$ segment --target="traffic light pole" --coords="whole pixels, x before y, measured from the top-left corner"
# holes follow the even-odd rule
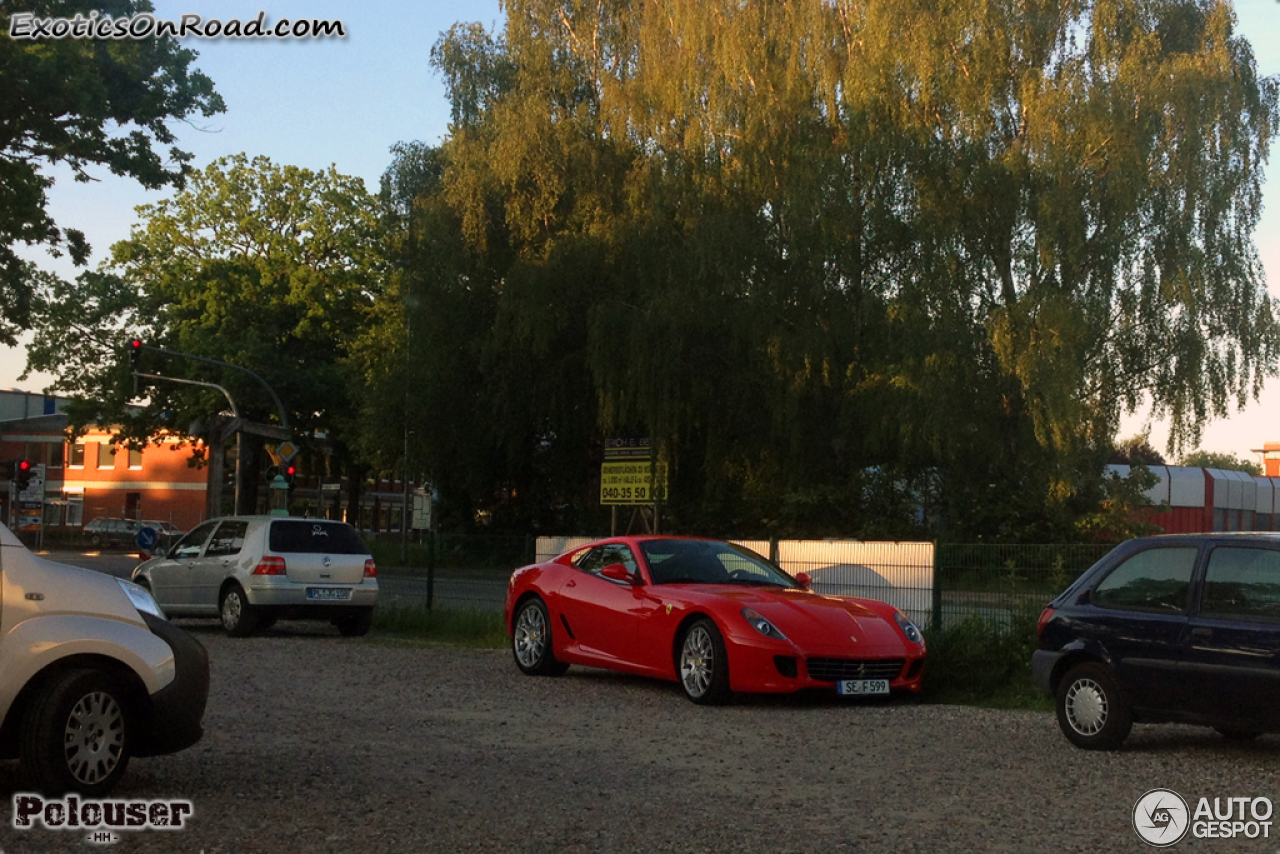
[[[214,359],[203,357],[146,344],[134,339],[133,351],[147,350],[232,369],[248,375],[261,385],[268,394],[275,405],[282,426],[286,431],[290,430],[287,414],[279,398],[269,384],[259,375],[248,368]],[[183,381],[199,385],[208,385],[221,389],[230,402],[230,395],[220,386],[192,381]]]
[[[215,433],[211,454],[222,454],[222,442],[234,431],[237,447],[234,499],[234,515],[241,515],[245,512],[244,503],[245,454],[246,448],[243,437],[246,433],[284,440],[293,438],[287,415],[277,395],[261,376],[246,368],[217,360],[193,355],[145,344],[135,338],[131,342],[131,367],[135,377],[217,389],[227,398],[234,418]],[[269,394],[277,409],[281,422],[281,427],[244,421],[240,418],[238,409],[229,391],[220,384],[138,372],[136,368],[136,354],[142,350],[148,350],[234,369],[253,377]],[[221,515],[222,488],[221,473],[223,468],[222,464],[212,465],[211,459],[209,504],[212,516]]]

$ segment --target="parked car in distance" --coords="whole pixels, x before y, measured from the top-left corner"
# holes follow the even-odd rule
[[[83,527],[83,535],[93,547],[129,545],[133,545],[142,523],[136,520],[117,518],[98,518],[90,521]]]
[[[92,798],[104,795],[122,778],[131,758],[175,752],[196,743],[202,736],[202,721],[209,688],[208,659],[202,644],[169,622],[150,594],[134,583],[102,573],[55,563],[31,554],[4,524],[0,526],[0,758],[19,758],[26,784],[50,796],[75,791]]]
[[[1113,749],[1124,743],[1133,722],[1178,722],[1210,726],[1230,739],[1248,739],[1280,727],[1280,533],[1208,533],[1138,538],[1116,547],[1049,604],[1039,619],[1038,648],[1032,656],[1034,682],[1056,700],[1059,725],[1071,743],[1085,749]]]
[[[920,691],[926,650],[921,634],[908,618],[892,606],[879,601],[815,594],[803,572],[794,578],[751,550],[719,540],[649,536],[613,538],[582,546],[553,559],[514,571],[505,602],[505,617],[517,667],[527,675],[561,675],[573,663],[678,681],[688,699],[700,704],[724,703],[735,692],[784,693],[813,688],[848,696],[884,696],[895,690]]]
[[[229,635],[242,638],[271,625],[278,619],[322,619],[331,621],[344,636],[361,636],[369,630],[378,593],[375,562],[356,530],[343,522],[319,519],[267,516],[246,516],[211,519],[187,532],[169,549],[157,549],[157,556],[137,566],[132,579],[148,589],[169,615],[218,617]]]

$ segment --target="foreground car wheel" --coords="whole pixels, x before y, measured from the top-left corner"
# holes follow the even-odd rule
[[[524,673],[530,675],[562,675],[569,666],[555,659],[553,650],[550,619],[545,605],[541,599],[534,598],[525,602],[517,612],[512,639],[513,654],[518,668]]]
[[[119,683],[106,673],[95,670],[73,670],[59,675],[41,688],[26,713],[20,738],[20,752],[24,770],[38,790],[49,796],[75,791],[90,796],[100,796],[112,789],[126,771],[130,755],[126,734],[127,701]]]
[[[1084,749],[1111,750],[1120,746],[1131,730],[1132,718],[1128,702],[1109,668],[1097,663],[1081,664],[1069,671],[1059,686],[1057,696],[1057,716],[1062,731],[1073,744]]]
[[[373,608],[364,608],[359,613],[340,619],[334,623],[343,637],[357,637],[366,635],[372,626]]]
[[[258,628],[258,615],[253,607],[248,602],[242,589],[234,585],[224,590],[220,604],[220,616],[223,627],[231,637],[248,637]]]
[[[721,634],[713,621],[704,617],[696,620],[687,629],[680,647],[679,666],[679,677],[686,696],[695,703],[712,705],[725,703],[730,696],[727,654]]]

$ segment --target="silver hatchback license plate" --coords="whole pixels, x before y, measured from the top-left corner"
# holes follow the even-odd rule
[[[328,601],[348,601],[351,597],[351,590],[347,588],[315,587],[308,587],[306,591],[306,595],[309,600]]]
[[[836,683],[837,694],[848,696],[883,695],[889,694],[889,681],[884,679],[864,679],[862,680],[843,680]]]

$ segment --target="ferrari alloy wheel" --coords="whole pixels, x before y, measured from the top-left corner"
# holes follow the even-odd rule
[[[1073,668],[1061,681],[1057,695],[1057,714],[1061,730],[1074,745],[1085,749],[1111,750],[1119,747],[1130,731],[1132,718],[1128,703],[1110,669],[1099,663],[1086,663]]]
[[[686,696],[695,703],[712,705],[724,703],[729,698],[728,662],[724,642],[718,629],[711,619],[703,617],[694,621],[687,630],[682,641],[679,659],[679,677]]]
[[[553,650],[549,616],[545,604],[539,598],[532,598],[522,603],[516,617],[512,638],[513,652],[517,666],[524,673],[530,675],[560,675],[567,669],[567,665],[555,659]]]

